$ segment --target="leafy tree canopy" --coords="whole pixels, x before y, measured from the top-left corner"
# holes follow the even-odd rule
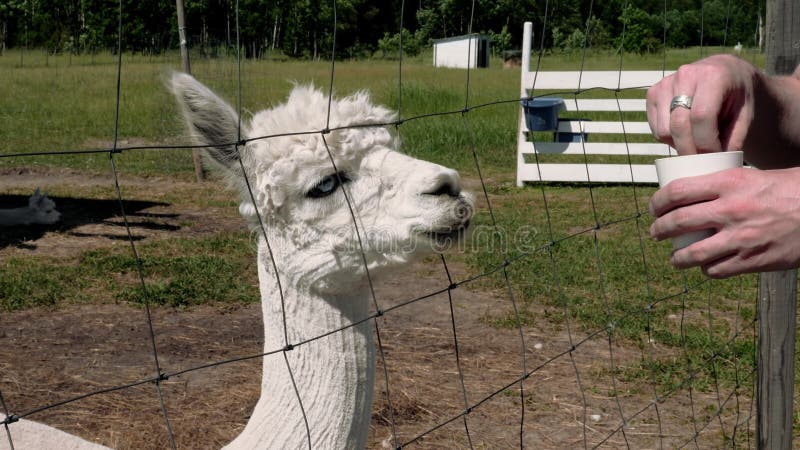
[[[658,50],[665,44],[671,46],[754,44],[759,12],[763,13],[763,0],[669,0],[666,11],[663,0],[548,0],[419,0],[412,2],[397,0],[336,0],[289,0],[239,0],[239,41],[249,58],[267,51],[279,51],[291,57],[306,58],[328,57],[333,44],[335,15],[337,54],[349,57],[379,56],[394,57],[399,54],[401,33],[404,53],[414,54],[428,47],[431,40],[471,33],[482,33],[491,37],[493,50],[498,52],[520,47],[523,22],[533,21],[535,33],[534,47],[568,52],[587,47],[643,52]],[[120,0],[0,0],[0,50],[10,47],[42,47],[54,52],[86,52],[116,47]],[[123,48],[132,51],[158,51],[177,48],[177,21],[175,17],[175,0],[122,0]],[[236,45],[236,27],[235,0],[184,0],[191,45],[208,51]]]

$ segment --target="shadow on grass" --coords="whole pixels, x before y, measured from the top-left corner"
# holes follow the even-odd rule
[[[106,200],[65,197],[51,197],[56,204],[56,208],[61,214],[60,222],[50,225],[24,225],[8,227],[0,227],[0,249],[15,247],[36,249],[31,242],[41,238],[47,231],[57,231],[77,237],[104,237],[116,240],[129,240],[128,236],[105,233],[97,234],[74,230],[83,225],[100,223],[106,226],[125,227],[119,203],[116,199]],[[129,224],[132,229],[143,228],[151,230],[174,231],[178,230],[180,226],[153,222],[140,219],[169,219],[177,217],[177,214],[150,213],[144,211],[152,207],[167,206],[167,203],[145,201],[125,200],[123,206]],[[28,202],[28,196],[18,195],[0,195],[0,209],[25,207]],[[133,240],[142,240],[142,237],[133,235]]]

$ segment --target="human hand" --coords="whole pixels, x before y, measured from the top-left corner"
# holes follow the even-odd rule
[[[722,278],[744,273],[779,270],[797,267],[800,259],[800,168],[766,171],[742,168],[723,171],[703,176],[678,179],[656,192],[650,200],[650,211],[657,218],[649,229],[653,238],[661,240],[696,230],[715,229],[717,234],[676,251],[670,261],[677,268],[701,267],[707,277]]]
[[[715,55],[691,64],[681,66],[674,74],[664,78],[648,90],[646,99],[648,121],[656,139],[673,147],[681,154],[689,154],[743,149],[748,132],[754,119],[754,92],[760,72],[752,65],[738,58],[727,55]],[[680,95],[692,97],[691,108],[679,106],[670,112],[670,106],[673,98]]]

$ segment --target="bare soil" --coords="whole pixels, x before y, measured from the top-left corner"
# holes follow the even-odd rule
[[[390,311],[376,321],[381,344],[369,448],[393,448],[397,445],[429,449],[488,448],[673,448],[689,443],[696,448],[730,447],[721,434],[749,415],[750,402],[738,396],[740,415],[730,402],[720,420],[713,419],[717,395],[684,390],[654,405],[653,388],[644,381],[624,382],[610,377],[612,360],[616,368],[635,364],[647,355],[630,344],[609,340],[605,332],[590,336],[578,326],[548,321],[544,305],[532,304],[527,308],[534,322],[520,329],[491,326],[490,321],[513,309],[508,293],[469,283],[452,290],[452,309],[447,291]],[[21,413],[67,399],[153,377],[157,373],[145,309],[110,299],[103,303],[64,305],[55,309],[31,309],[0,315],[0,392],[10,412]],[[109,176],[62,170],[4,169],[0,176],[0,207],[20,206],[36,186],[50,189],[64,219],[54,227],[31,227],[19,230],[0,229],[0,265],[6,256],[45,255],[56,259],[100,247],[129,245]],[[174,376],[160,383],[167,414],[178,448],[194,449],[219,448],[240,432],[259,395],[261,364],[259,357]],[[152,327],[161,371],[169,373],[217,361],[261,353],[263,341],[259,306],[213,304],[185,309],[152,308]],[[123,187],[134,242],[152,242],[169,237],[189,238],[245,229],[234,207],[224,205],[228,195],[218,183],[199,184],[158,178],[127,178]],[[33,414],[29,418],[119,449],[169,449],[169,441],[155,383],[147,383],[91,396]],[[376,299],[383,310],[450,285],[441,260],[432,257],[377,283]],[[455,281],[470,277],[468,267],[448,260],[448,268]],[[693,442],[694,428],[704,427]]]

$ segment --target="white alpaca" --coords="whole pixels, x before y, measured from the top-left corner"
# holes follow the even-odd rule
[[[60,214],[55,208],[55,202],[47,196],[47,193],[42,195],[38,187],[28,201],[28,206],[24,207],[9,209],[0,209],[0,226],[12,226],[38,224],[43,224],[48,225],[56,223],[60,218]]]
[[[262,394],[244,430],[226,449],[357,449],[365,447],[371,416],[375,363],[371,320],[346,327],[367,317],[372,300],[359,242],[345,195],[345,190],[355,212],[369,272],[373,276],[411,260],[415,254],[429,253],[458,239],[470,222],[473,199],[460,191],[458,172],[441,166],[415,159],[396,151],[397,142],[387,127],[377,126],[340,129],[332,132],[278,137],[251,141],[237,153],[234,146],[219,144],[237,142],[239,118],[232,108],[189,75],[174,74],[171,86],[197,143],[211,146],[207,153],[230,174],[230,181],[242,193],[240,211],[260,235],[258,246],[258,270],[264,322],[265,353],[329,333],[324,337],[263,358]],[[250,123],[243,126],[241,138],[325,129],[329,99],[311,87],[295,87],[286,104],[255,114]],[[371,103],[367,94],[358,93],[330,104],[330,128],[393,121],[393,113]],[[276,274],[256,215],[261,217],[277,268]],[[255,207],[245,184],[241,167],[252,185]],[[76,448],[94,449],[93,445],[76,437]],[[26,438],[14,432],[17,424],[10,426],[15,441]],[[63,439],[51,447],[65,449]],[[327,148],[332,154],[336,168],[332,166]]]

